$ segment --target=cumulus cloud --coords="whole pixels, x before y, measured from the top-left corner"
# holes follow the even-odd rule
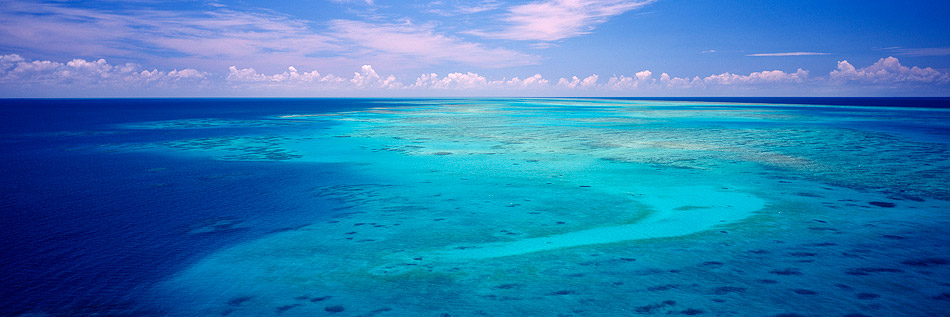
[[[0,88],[15,92],[18,88],[56,87],[77,89],[98,88],[102,91],[110,91],[114,88],[140,89],[145,92],[154,87],[200,89],[215,91],[230,91],[255,92],[308,91],[312,88],[323,91],[411,91],[425,95],[425,90],[492,91],[509,94],[575,91],[584,94],[626,94],[632,91],[670,92],[685,93],[707,91],[712,93],[784,88],[806,90],[836,84],[835,88],[877,89],[883,87],[906,87],[943,92],[950,81],[950,74],[933,69],[903,66],[895,57],[883,58],[868,67],[857,68],[847,61],[838,62],[837,69],[822,77],[809,77],[809,72],[802,69],[791,72],[776,70],[753,72],[746,74],[724,73],[705,76],[677,77],[662,72],[658,77],[652,70],[643,70],[630,75],[613,75],[604,83],[596,73],[584,78],[576,76],[561,78],[554,84],[540,74],[524,77],[506,77],[491,79],[474,72],[454,72],[441,76],[435,73],[424,73],[407,85],[392,75],[381,75],[370,65],[364,65],[350,76],[323,74],[316,70],[300,71],[296,66],[288,66],[285,71],[274,73],[262,73],[252,68],[227,67],[227,73],[213,74],[190,68],[169,70],[147,69],[134,63],[111,64],[104,59],[87,60],[79,58],[66,61],[30,60],[16,54],[0,55]]]
[[[755,72],[745,75],[730,73],[715,74],[704,77],[695,76],[691,78],[687,77],[675,77],[663,72],[658,78],[653,76],[653,72],[649,70],[644,70],[636,73],[632,76],[620,75],[612,76],[603,87],[615,90],[650,89],[664,88],[679,89],[695,88],[700,89],[719,86],[752,87],[758,85],[780,83],[802,83],[806,81],[808,72],[799,68],[795,73],[788,73],[778,70]],[[565,84],[571,83],[565,80]]]
[[[238,68],[234,66],[229,66],[229,72],[225,80],[234,87],[253,87],[292,88],[326,88],[333,89],[398,88],[403,85],[392,75],[382,77],[375,71],[371,65],[365,65],[349,79],[331,74],[322,75],[316,70],[300,73],[295,66],[290,66],[286,72],[271,75],[259,73],[253,68]]]
[[[609,18],[645,6],[654,0],[545,0],[511,7],[500,20],[506,24],[498,29],[492,29],[472,30],[467,33],[490,38],[541,41],[554,41],[589,33],[598,25],[606,22]]]
[[[629,89],[645,87],[649,86],[655,83],[655,81],[652,77],[652,72],[648,70],[644,70],[639,72],[638,72],[633,76],[628,77],[623,75],[611,77],[606,84],[606,87],[613,89]]]
[[[558,86],[570,88],[577,88],[579,87],[584,88],[588,88],[596,86],[599,76],[595,74],[590,75],[582,80],[576,76],[572,76],[572,80],[568,80],[564,78],[560,78],[557,84]]]
[[[712,75],[704,78],[703,82],[708,84],[729,85],[752,84],[775,83],[785,83],[792,82],[801,83],[806,79],[808,72],[799,68],[795,73],[789,73],[779,70],[754,72],[747,75],[743,75],[728,73],[724,73],[716,75]]]
[[[192,69],[165,71],[143,69],[140,65],[128,63],[119,65],[111,65],[104,59],[90,61],[83,59],[74,59],[65,63],[39,60],[28,61],[20,56],[15,54],[0,56],[0,83],[13,86],[36,85],[67,85],[74,87],[174,87],[184,86],[203,85],[208,83],[208,73]]]
[[[535,74],[535,75],[521,79],[515,77],[505,82],[508,86],[517,87],[532,88],[536,88],[546,86],[549,82],[548,80],[543,78],[540,74]]]
[[[281,85],[294,85],[316,83],[339,83],[345,81],[345,79],[330,74],[323,76],[316,70],[308,72],[299,72],[295,66],[289,66],[287,71],[278,74],[268,75],[258,73],[254,68],[245,68],[239,69],[235,66],[230,66],[226,81],[233,83],[251,83]]]
[[[946,82],[950,81],[950,74],[941,72],[929,67],[925,68],[913,67],[908,67],[901,64],[897,58],[894,57],[880,58],[876,63],[864,68],[856,68],[846,60],[840,61],[838,63],[837,69],[830,73],[830,79],[838,81],[853,81],[884,84],[909,83],[915,82],[919,83]]]
[[[385,78],[381,78],[372,67],[371,65],[363,65],[360,72],[355,72],[353,79],[350,80],[356,88],[397,88],[402,86],[402,84],[396,81],[395,77],[391,75]]]
[[[465,73],[455,72],[447,74],[445,77],[440,78],[436,73],[423,74],[418,77],[414,84],[410,85],[410,88],[424,88],[447,89],[482,89],[498,83],[496,82],[490,82],[483,76],[476,73],[469,72]]]
[[[703,81],[699,76],[696,76],[690,79],[690,78],[673,77],[666,73],[662,73],[659,80],[659,84],[666,88],[679,88],[677,89],[689,88],[697,86],[701,86]]]
[[[423,74],[416,79],[415,83],[409,86],[409,88],[461,89],[486,89],[490,88],[497,89],[538,89],[547,87],[550,81],[539,74],[527,77],[523,79],[519,77],[514,77],[510,79],[504,78],[496,80],[489,80],[485,77],[473,72],[463,73],[456,72],[447,74],[445,77],[439,77],[436,73]]]

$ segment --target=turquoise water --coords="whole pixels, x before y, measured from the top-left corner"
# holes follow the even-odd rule
[[[282,172],[266,176],[294,180],[274,187],[250,213],[270,214],[267,205],[282,206],[280,191],[296,207],[273,218],[293,214],[297,222],[270,225],[281,228],[219,245],[193,257],[135,292],[134,305],[166,316],[270,316],[274,315],[401,316],[431,315],[472,316],[560,316],[661,314],[849,316],[940,315],[950,314],[950,124],[950,109],[588,99],[367,100],[364,108],[309,112],[306,108],[280,109],[238,118],[201,117],[125,122],[109,126],[114,131],[181,134],[159,140],[98,144],[100,150],[179,160],[215,161],[237,169],[271,169],[255,163],[279,164]],[[260,226],[265,221],[222,218],[189,228],[191,234]],[[328,172],[303,174],[308,165]],[[246,191],[239,196],[254,201],[256,191]]]

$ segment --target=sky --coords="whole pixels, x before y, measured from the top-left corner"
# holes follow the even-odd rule
[[[163,1],[159,0],[39,1],[0,0],[0,97],[320,97],[626,96],[950,96],[950,1],[807,0],[547,0],[525,1],[485,0],[375,0]]]

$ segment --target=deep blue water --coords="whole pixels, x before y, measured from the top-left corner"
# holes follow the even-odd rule
[[[213,250],[286,228],[298,227],[325,217],[331,203],[313,199],[309,190],[316,184],[345,177],[340,167],[328,164],[282,164],[278,162],[239,162],[101,150],[101,145],[152,142],[239,133],[236,129],[152,130],[124,130],[113,127],[120,123],[197,118],[255,119],[265,115],[305,111],[309,113],[332,112],[365,108],[363,102],[347,100],[165,99],[141,100],[4,100],[0,101],[0,213],[0,242],[0,286],[0,315],[37,311],[67,315],[101,313],[113,314],[144,313],[129,300],[134,294]]]
[[[135,302],[149,287],[213,251],[272,233],[302,226],[333,216],[334,202],[312,196],[312,187],[337,183],[352,176],[339,164],[227,161],[205,158],[115,150],[111,145],[149,143],[258,132],[264,129],[294,129],[290,127],[227,127],[200,129],[121,129],[116,126],[125,123],[204,118],[253,120],[280,114],[323,113],[358,110],[379,106],[360,99],[54,99],[32,100],[0,100],[0,242],[0,315],[41,312],[63,315],[114,314],[161,314]],[[820,104],[949,108],[949,98],[686,98],[691,101]],[[945,127],[934,127],[933,135],[950,135]]]

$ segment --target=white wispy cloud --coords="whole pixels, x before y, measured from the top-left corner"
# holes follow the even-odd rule
[[[2,1],[0,6],[0,45],[21,49],[25,51],[63,53],[87,56],[121,56],[153,64],[190,65],[201,64],[224,67],[224,60],[234,63],[277,61],[296,63],[308,60],[304,55],[318,51],[340,50],[330,37],[313,32],[307,22],[268,12],[239,12],[220,7],[199,11],[175,11],[144,8],[135,10],[85,8],[60,2],[22,1]]]
[[[476,66],[496,68],[537,64],[539,57],[501,48],[490,48],[478,43],[468,42],[436,32],[433,26],[429,25],[397,24],[377,24],[347,20],[335,20],[330,23],[335,36],[358,48],[363,48],[370,51],[356,51],[360,54],[388,54],[411,57],[417,62],[439,63],[450,62],[467,64]]]
[[[372,5],[374,4],[374,0],[330,0],[330,1],[338,3],[350,3],[355,2],[364,3],[367,5]]]
[[[882,50],[889,51],[899,55],[914,56],[950,56],[950,48],[943,47],[929,48],[913,48],[891,47],[879,49]]]
[[[405,68],[421,67],[441,63],[456,63],[479,67],[504,67],[538,64],[540,57],[504,48],[490,47],[483,44],[464,40],[436,30],[433,24],[392,23],[333,20],[323,23],[294,18],[266,10],[235,11],[225,7],[210,6],[203,10],[187,10],[175,11],[147,7],[140,9],[114,9],[90,8],[58,2],[37,1],[0,1],[0,46],[23,52],[44,52],[48,55],[101,56],[169,67],[204,67],[208,69],[219,69],[234,65],[251,65],[269,71],[277,71],[289,65],[315,65],[337,71],[368,63],[378,63]]]
[[[745,56],[762,57],[771,57],[792,56],[811,56],[824,55],[828,55],[831,53],[815,52],[784,52],[780,53],[761,53],[749,54]]]
[[[431,8],[427,10],[427,12],[437,14],[444,16],[450,16],[474,14],[489,11],[495,10],[501,7],[503,3],[496,0],[484,0],[473,4],[469,1],[456,1],[455,3],[447,4],[442,1],[436,1],[428,3]]]
[[[901,64],[897,58],[893,57],[882,58],[870,66],[862,68],[856,68],[846,60],[840,61],[838,63],[837,69],[830,73],[830,79],[840,81],[856,81],[883,84],[914,83],[950,82],[950,74],[938,71],[930,67],[920,68],[916,66],[912,67],[908,67]]]
[[[504,25],[496,29],[486,29],[472,30],[467,33],[488,38],[541,41],[554,41],[589,33],[598,25],[606,22],[608,18],[639,8],[653,2],[653,0],[546,0],[510,7],[507,13],[500,18]]]

